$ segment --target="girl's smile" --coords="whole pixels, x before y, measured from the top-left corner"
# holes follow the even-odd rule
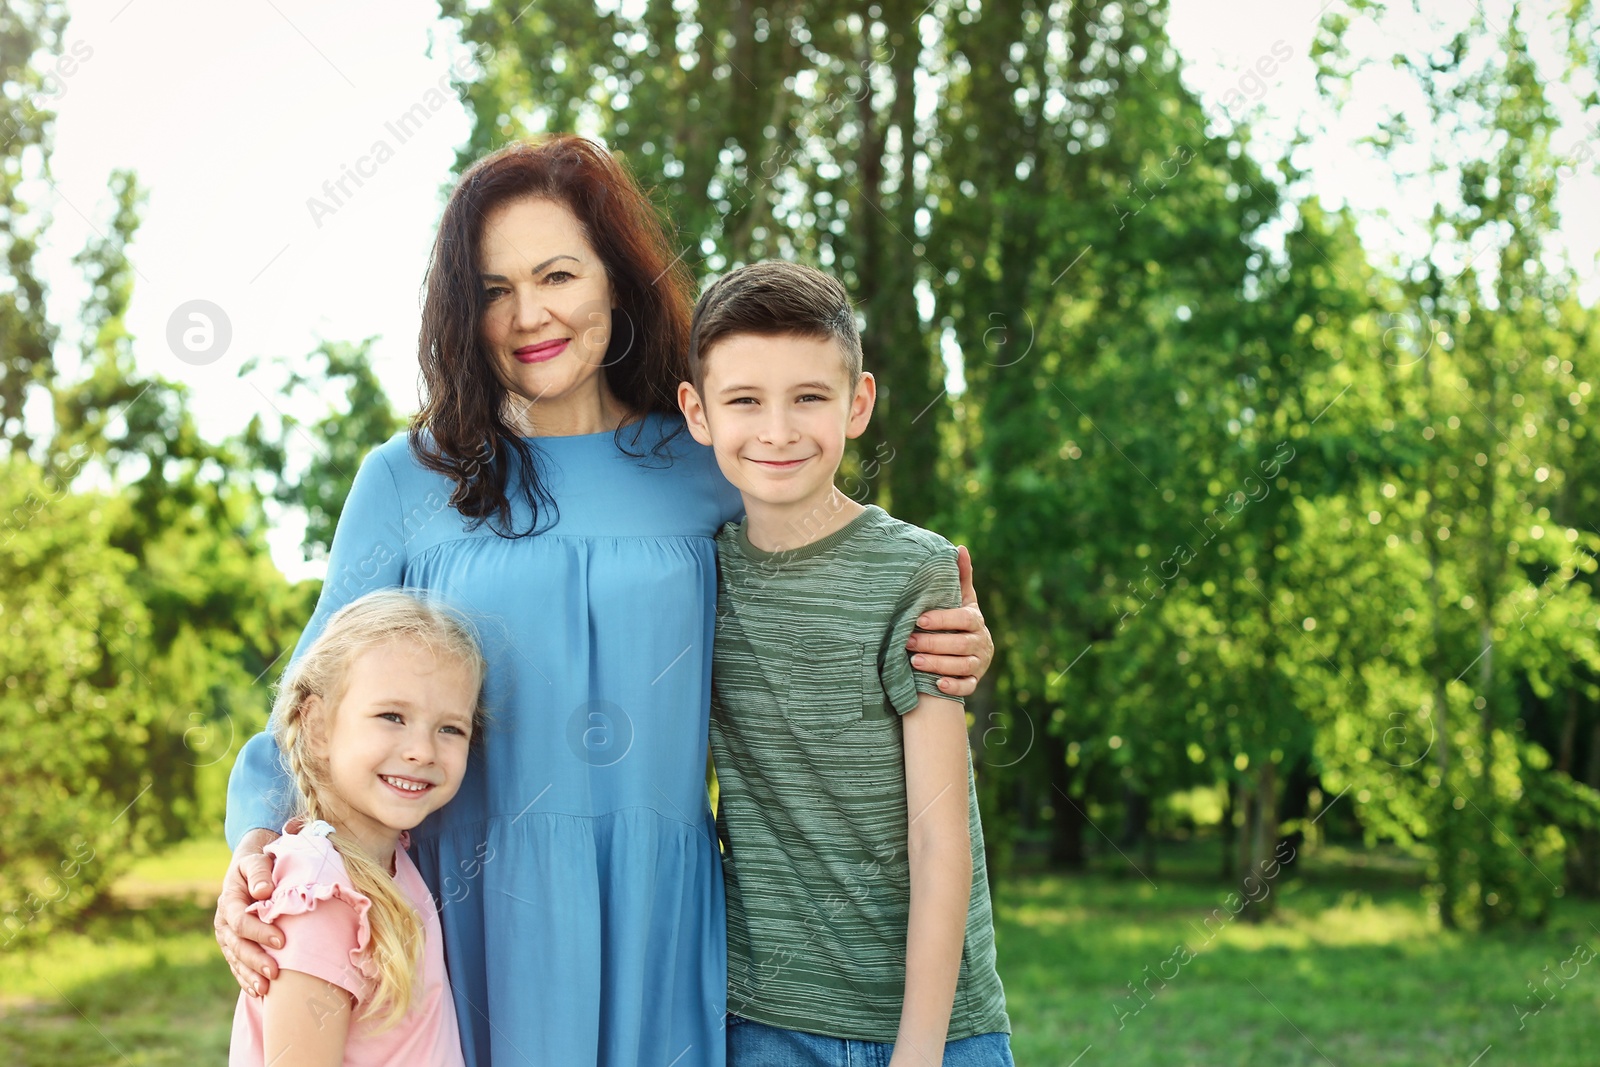
[[[475,701],[473,679],[465,665],[435,655],[424,643],[400,637],[362,652],[351,664],[345,689],[330,718],[323,719],[329,787],[322,795],[332,821],[381,860],[392,856],[400,832],[414,827],[456,795],[466,767]]]
[[[411,798],[419,797],[436,787],[434,783],[427,782],[403,776],[379,774],[379,778],[402,795]]]

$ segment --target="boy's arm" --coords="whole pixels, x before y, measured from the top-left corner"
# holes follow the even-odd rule
[[[268,1064],[293,1064],[306,1067],[339,1067],[343,1064],[352,1008],[351,997],[345,990],[319,977],[288,969],[282,971],[263,999],[264,1062]]]
[[[972,877],[968,803],[968,746],[964,706],[959,702],[919,692],[916,708],[902,716],[907,793],[910,906],[906,952],[906,980],[901,1018],[890,1067],[937,1067],[942,1061],[962,955]]]

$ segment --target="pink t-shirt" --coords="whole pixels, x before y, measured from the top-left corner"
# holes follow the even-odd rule
[[[265,948],[281,968],[318,977],[349,992],[355,1001],[343,1062],[348,1067],[404,1064],[419,1067],[462,1067],[463,1060],[454,1005],[444,963],[439,917],[431,896],[406,851],[410,836],[403,833],[395,855],[396,883],[423,919],[424,944],[420,994],[412,1011],[391,1029],[375,1033],[373,1022],[358,1017],[369,994],[375,969],[362,953],[369,941],[369,898],[355,890],[342,858],[316,830],[327,825],[323,822],[280,837],[264,850],[274,857],[273,872],[276,885],[270,898],[252,904],[249,911],[280,929],[286,942],[282,949]],[[230,1048],[229,1067],[264,1067],[263,1000],[241,993],[236,1007]]]

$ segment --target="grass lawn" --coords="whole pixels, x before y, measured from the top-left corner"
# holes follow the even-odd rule
[[[117,902],[105,913],[86,920],[77,932],[54,935],[46,944],[5,954],[0,965],[0,1063],[17,1067],[144,1067],[225,1063],[237,987],[218,952],[209,926],[217,889],[229,852],[219,843],[192,842],[141,863],[117,884]]]
[[[1120,860],[1083,876],[1040,874],[1008,881],[997,896],[1000,964],[1012,1014],[1016,1061],[1025,1067],[1180,1065],[1393,1065],[1588,1067],[1600,1060],[1600,902],[1563,900],[1543,931],[1447,935],[1425,914],[1411,866],[1391,856],[1326,848],[1270,887],[1277,913],[1258,925],[1219,909],[1228,890],[1200,873],[1212,867],[1213,848],[1168,850],[1148,882]],[[227,855],[217,846],[194,844],[143,863],[118,885],[119,905],[47,945],[7,956],[0,970],[0,1063],[29,1067],[75,1067],[221,1063],[225,1056],[236,989],[211,940],[209,900]],[[1535,1003],[1527,985],[1560,972],[1570,981],[1550,980],[1547,1006],[1519,1029],[1518,1011]],[[1598,957],[1582,965],[1567,962],[1580,942]],[[1128,983],[1150,991],[1135,1000]]]
[[[1466,934],[1444,932],[1425,912],[1414,866],[1391,854],[1351,852],[1330,846],[1303,858],[1298,875],[1269,886],[1277,911],[1261,924],[1248,923],[1253,904],[1235,918],[1221,905],[1229,890],[1207,875],[1215,866],[1215,846],[1166,855],[1148,882],[1114,854],[1116,873],[1036,876],[1003,887],[996,916],[1000,971],[1007,988],[1016,1061],[1022,1065],[1117,1064],[1123,1067],[1269,1064],[1273,1067],[1323,1066],[1588,1067],[1600,1062],[1600,902],[1561,900],[1544,930]],[[1551,980],[1544,1010],[1519,1020],[1518,1010],[1538,1006],[1527,986],[1564,969],[1570,981]]]

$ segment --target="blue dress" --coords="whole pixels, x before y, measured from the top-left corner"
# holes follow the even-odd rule
[[[468,524],[449,503],[451,483],[416,463],[402,433],[374,450],[362,464],[338,524],[322,596],[294,654],[298,657],[335,610],[369,590],[395,586],[429,590],[474,618],[489,665],[484,694],[491,718],[456,798],[413,832],[412,857],[438,901],[467,1067],[574,1065],[690,1067],[724,1064],[725,918],[720,860],[705,785],[716,575],[714,533],[743,508],[707,449],[683,433],[669,444],[673,461],[628,456],[606,433],[537,439],[543,477],[559,507],[559,522],[543,534],[512,540]],[[230,846],[252,827],[280,828],[290,813],[290,791],[276,745],[265,732],[246,743],[230,778],[227,823]],[[644,452],[683,421],[655,413],[622,433],[630,452]],[[514,520],[527,529],[527,508],[518,506]]]

